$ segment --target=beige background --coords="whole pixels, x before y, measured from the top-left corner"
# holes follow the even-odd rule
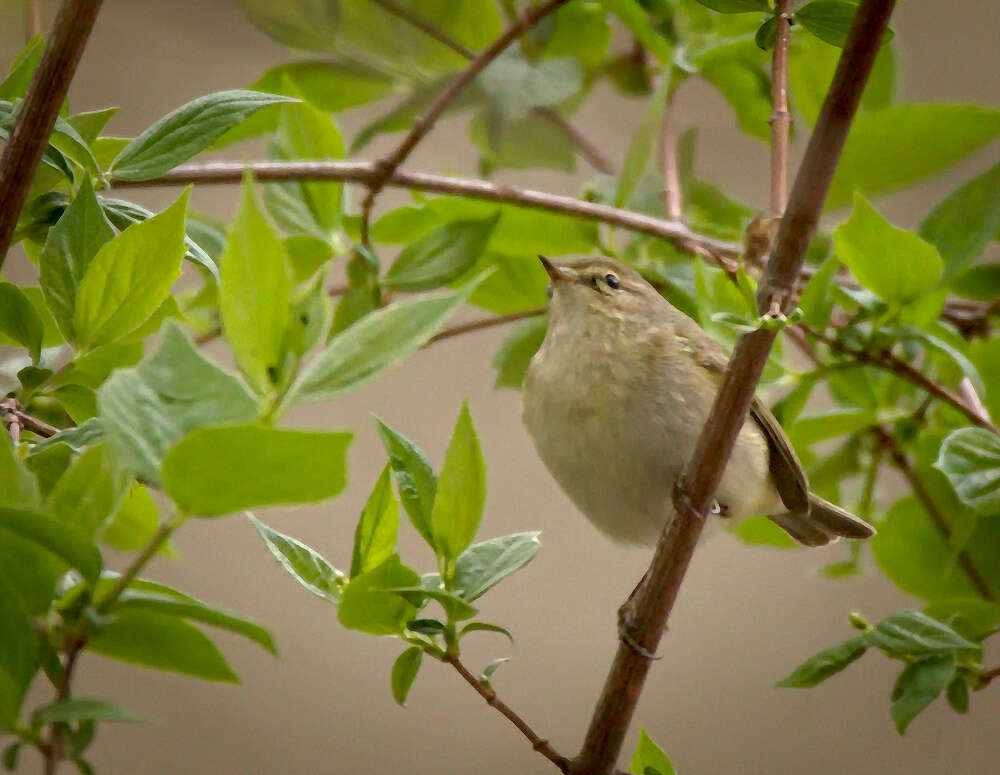
[[[157,561],[149,575],[265,622],[277,636],[280,661],[233,637],[218,637],[244,684],[234,688],[133,668],[88,655],[81,661],[77,692],[116,700],[155,723],[104,727],[90,755],[101,773],[225,772],[229,773],[552,772],[515,731],[443,665],[426,663],[405,710],[394,706],[387,677],[399,643],[350,633],[339,626],[335,610],[301,590],[271,561],[248,523],[234,517],[190,524],[177,539],[182,561]],[[816,577],[815,569],[839,556],[837,550],[782,552],[750,548],[723,534],[698,552],[641,703],[629,747],[641,724],[669,751],[681,773],[968,773],[994,770],[1000,758],[1000,688],[974,695],[970,717],[957,717],[939,701],[900,739],[888,717],[888,695],[899,666],[874,653],[828,684],[810,691],[774,690],[771,685],[807,654],[849,635],[845,612],[856,608],[875,618],[912,604],[876,573],[840,584]],[[434,346],[372,385],[329,404],[296,412],[288,424],[355,429],[350,486],[342,497],[316,508],[262,513],[264,520],[312,545],[342,566],[348,564],[353,523],[384,458],[368,414],[374,411],[420,443],[439,462],[460,400],[469,396],[489,466],[489,497],[482,536],[535,528],[543,530],[543,549],[533,564],[486,597],[482,615],[509,627],[518,639],[513,649],[494,635],[469,638],[467,660],[477,670],[494,656],[511,655],[495,681],[502,696],[567,755],[576,751],[615,647],[614,611],[643,569],[648,553],[610,546],[577,514],[538,463],[519,422],[517,394],[493,389],[489,361],[503,332],[491,330]],[[106,0],[71,94],[74,111],[121,105],[111,131],[131,135],[188,98],[253,82],[267,67],[292,57],[249,26],[230,2]],[[903,49],[903,96],[908,100],[999,102],[995,0],[956,0],[946,3],[902,2],[895,24]],[[701,126],[701,169],[760,207],[766,201],[766,149],[738,134],[729,111],[719,98],[694,84],[681,95],[681,124]],[[641,108],[599,90],[577,121],[619,164]],[[440,126],[414,156],[412,168],[469,174],[475,168],[460,121]],[[995,145],[961,167],[886,205],[890,216],[910,228],[943,193],[996,156]],[[21,45],[19,2],[0,2],[0,59],[5,67]],[[228,218],[235,203],[235,187],[196,191],[196,205]],[[506,178],[572,194],[589,171],[571,177],[539,173]],[[404,526],[403,557],[426,570],[432,561]],[[136,200],[159,207],[178,192],[135,192]],[[361,124],[356,113],[341,121],[349,132]]]

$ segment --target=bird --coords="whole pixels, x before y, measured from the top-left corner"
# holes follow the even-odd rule
[[[653,546],[673,514],[673,494],[708,418],[728,362],[725,352],[696,322],[669,303],[637,271],[614,259],[601,257],[558,262],[539,256],[549,279],[548,325],[544,340],[526,369],[522,392],[522,419],[541,459],[568,498],[602,533],[624,544]],[[754,398],[718,487],[713,513],[734,524],[754,515],[766,515],[797,542],[810,547],[823,546],[839,538],[864,539],[876,534],[874,528],[862,519],[810,492],[805,472],[782,426],[759,398]]]

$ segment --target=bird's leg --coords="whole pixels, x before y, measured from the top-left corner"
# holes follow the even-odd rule
[[[635,598],[647,580],[648,570],[638,582],[627,599],[618,610],[618,632],[619,640],[636,653],[648,660],[654,660],[661,659],[656,654],[642,647],[632,634],[636,629],[632,619]]]

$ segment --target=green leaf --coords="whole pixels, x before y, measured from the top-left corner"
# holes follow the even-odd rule
[[[640,3],[635,0],[601,0],[602,4],[612,13],[616,15],[635,37],[649,52],[653,54],[662,65],[671,65],[673,60],[673,48],[670,43],[653,28],[646,12]]]
[[[1000,513],[1000,437],[984,428],[966,427],[954,431],[946,437],[941,447],[938,459],[934,466],[946,476],[962,502],[976,513],[984,516]]]
[[[925,240],[936,246],[945,263],[944,279],[948,280],[968,268],[983,251],[1000,228],[1000,162],[984,173],[962,185],[941,202],[920,224],[919,233]]]
[[[378,243],[399,244],[410,242],[423,235],[440,222],[436,213],[427,207],[407,206],[402,206],[389,211],[376,220],[371,229],[373,239]]]
[[[942,270],[942,263],[936,249],[914,233],[894,227],[879,214],[861,194],[855,194],[853,213],[849,219],[835,230],[833,237],[837,255],[863,285],[888,302],[900,304],[914,300],[932,290],[938,283]]]
[[[290,406],[297,402],[328,400],[370,379],[423,346],[445,321],[466,299],[472,288],[467,286],[457,292],[414,299],[395,303],[371,313],[339,333],[327,345],[300,373],[286,395],[283,405]]]
[[[948,167],[990,141],[1000,133],[1000,111],[971,105],[925,104],[907,104],[892,106],[856,117],[846,143],[826,203],[829,209],[850,203],[853,190],[871,194],[894,190]]]
[[[977,645],[962,637],[949,626],[934,619],[919,611],[904,611],[885,618],[871,631],[864,636],[868,645],[882,650],[892,657],[922,657],[944,651],[953,651],[957,649],[979,649]]]
[[[640,738],[630,764],[630,772],[640,775],[651,775],[651,772],[660,775],[676,775],[676,772],[668,756],[652,739],[644,729],[640,729]],[[711,0],[716,3],[722,0]],[[740,0],[731,0],[735,3]]]
[[[1000,603],[980,598],[946,598],[931,603],[924,608],[924,613],[949,625],[962,636],[977,642],[996,625],[1000,622]]]
[[[969,703],[968,692],[968,685],[963,676],[957,674],[948,685],[946,692],[946,696],[949,704],[956,713],[963,714],[968,712]]]
[[[393,554],[380,565],[350,580],[344,589],[338,613],[341,622],[346,628],[377,635],[399,635],[417,611],[416,607],[399,595],[386,590],[395,587],[416,587],[419,583],[419,577],[416,572],[400,563],[398,555]]]
[[[908,664],[898,678],[892,692],[892,704],[890,708],[890,714],[899,733],[903,734],[911,721],[931,703],[951,683],[956,667],[954,654],[944,654],[928,657]]]
[[[33,475],[17,452],[9,434],[5,432],[0,434],[0,503],[14,507],[29,508],[38,507],[41,503],[38,485]]]
[[[748,62],[724,62],[705,68],[702,73],[722,94],[735,112],[742,131],[752,137],[766,141],[769,137],[770,131],[768,122],[771,114],[770,83],[768,76],[758,66]]]
[[[47,500],[47,510],[87,538],[93,539],[118,508],[129,484],[129,478],[114,454],[110,444],[102,443],[90,447],[74,460],[59,480]]]
[[[81,572],[86,579],[95,580],[99,574],[102,567],[101,554],[83,533],[59,520],[38,511],[0,507],[0,533],[5,532],[24,539],[46,550]]]
[[[34,307],[21,290],[16,286],[6,282],[0,282],[0,333],[6,336],[27,348],[33,362],[37,363],[40,358],[44,329],[43,324]]]
[[[825,329],[833,308],[833,300],[830,296],[829,290],[833,283],[836,273],[840,266],[840,260],[835,256],[829,256],[823,262],[809,281],[802,293],[799,300],[799,306],[803,314],[803,321],[814,328],[821,331]]]
[[[646,170],[660,131],[667,98],[672,85],[670,77],[664,76],[650,97],[638,126],[628,148],[614,199],[614,206],[623,208],[631,199]]]
[[[449,621],[456,622],[474,617],[478,613],[477,609],[458,596],[436,586],[426,584],[422,586],[392,586],[380,588],[384,591],[399,595],[404,599],[416,606],[421,607],[429,600],[434,600],[441,605]],[[436,580],[440,578],[437,574],[431,576]]]
[[[248,513],[247,515],[271,554],[286,571],[301,585],[315,595],[336,605],[340,603],[342,591],[346,583],[345,576],[320,555],[306,545],[267,526]]]
[[[53,723],[63,723],[83,721],[120,722],[133,722],[142,720],[123,708],[105,701],[97,699],[75,697],[68,699],[44,705],[35,710],[31,719],[33,726],[40,726]]]
[[[32,456],[54,447],[60,446],[67,447],[74,452],[79,453],[83,451],[88,447],[103,440],[107,435],[103,424],[99,418],[91,418],[78,426],[65,429],[47,439],[42,440],[33,447]]]
[[[191,431],[208,424],[243,423],[255,420],[258,412],[257,402],[242,382],[207,359],[192,345],[178,325],[171,321],[166,325],[159,348],[135,368],[118,369],[98,390],[98,404],[101,422],[122,458],[138,476],[151,483],[159,482],[159,470],[163,457],[171,446]]]
[[[310,503],[326,499],[340,492],[346,484],[346,450],[354,435],[350,433],[282,430],[258,425],[203,427],[190,433],[169,449],[163,460],[161,475],[164,489],[184,513],[202,516],[218,516],[262,505]]]
[[[734,532],[743,542],[753,545],[766,546],[778,548],[794,548],[798,545],[787,533],[766,517],[760,516],[754,516],[739,522]]]
[[[375,485],[363,511],[355,532],[351,569],[350,574],[352,578],[379,565],[395,551],[398,526],[398,509],[392,488],[388,464],[383,470]]]
[[[103,109],[78,113],[68,117],[66,122],[72,126],[87,145],[92,146],[101,132],[118,111],[117,106]]]
[[[513,636],[507,629],[501,626],[485,622],[472,622],[463,626],[459,634],[460,639],[469,633],[477,631],[491,632],[503,635],[512,643],[514,642]]]
[[[326,113],[338,113],[346,109],[377,100],[392,93],[394,86],[393,79],[385,73],[355,61],[314,61],[293,62],[277,66],[266,72],[251,88],[258,91],[270,93],[282,93],[289,83],[295,90],[296,96],[301,96],[313,105]],[[276,120],[273,125],[265,127],[261,131],[270,131],[276,128]]]
[[[43,248],[39,256],[40,284],[47,304],[65,338],[72,343],[76,340],[74,314],[80,285],[91,262],[101,248],[114,237],[115,233],[93,191],[89,178],[85,178],[76,196],[55,225],[50,228]]]
[[[469,546],[477,531],[485,503],[486,489],[485,463],[466,400],[463,405],[449,443],[438,483],[431,520],[435,549],[445,561],[454,561]]]
[[[112,177],[119,180],[147,180],[159,176],[205,149],[228,130],[259,109],[267,105],[284,102],[295,102],[294,98],[245,90],[232,90],[207,95],[187,103],[161,118],[126,146],[113,162],[110,171]]]
[[[815,0],[799,8],[794,14],[794,20],[820,39],[834,46],[843,48],[857,8],[856,4],[839,0]]]
[[[431,518],[437,487],[437,479],[429,461],[417,445],[384,423],[379,417],[375,418],[378,432],[389,459],[392,474],[399,492],[400,499],[413,525],[426,542],[433,548],[434,544],[431,525]]]
[[[240,635],[256,643],[273,654],[277,653],[272,637],[264,627],[254,622],[234,614],[214,608],[201,601],[159,584],[163,591],[154,591],[130,588],[123,592],[115,606],[115,610],[131,610],[146,611],[165,616],[171,616],[202,623]]]
[[[800,665],[790,674],[775,685],[779,687],[794,688],[810,688],[838,673],[862,656],[869,646],[863,636],[856,636],[815,654]]]
[[[187,675],[206,680],[237,683],[238,679],[214,643],[198,629],[175,617],[144,611],[126,610],[118,613],[115,619],[90,637],[86,645],[87,650],[124,662]]]
[[[480,153],[480,174],[487,175],[500,168],[519,169],[545,168],[568,172],[574,171],[576,167],[576,151],[564,125],[548,115],[533,112],[518,121],[503,121],[486,110],[476,114],[469,123],[469,138]]]
[[[39,34],[33,37],[12,63],[7,76],[0,85],[0,99],[11,101],[25,96],[35,71],[40,61],[44,47],[44,37]]]
[[[520,323],[505,337],[492,361],[492,365],[497,371],[495,387],[510,387],[516,389],[521,388],[530,361],[541,345],[546,335],[548,320],[546,316],[541,316]]]
[[[102,542],[120,551],[127,552],[138,551],[147,545],[159,526],[159,511],[147,488],[138,483],[133,483],[113,516],[106,522],[100,538]]]
[[[171,286],[180,274],[181,261],[185,253],[184,240],[185,214],[190,187],[168,209],[146,221],[131,226],[100,248],[88,266],[79,286],[74,315],[74,326],[81,349],[88,349],[120,339],[137,328],[154,313],[167,297]]]
[[[412,646],[404,651],[394,662],[391,673],[391,688],[394,700],[401,706],[405,706],[406,699],[419,670],[421,664],[423,652],[419,646]]]
[[[277,144],[285,159],[335,160],[344,158],[344,141],[339,129],[329,114],[321,111],[307,103],[282,106],[277,135]],[[303,182],[298,184],[315,222],[323,232],[330,233],[339,226],[342,207],[342,184],[333,182]]]
[[[256,202],[252,178],[248,175],[244,179],[241,200],[223,257],[219,291],[220,310],[226,337],[241,368],[253,385],[262,393],[269,392],[280,376],[284,363],[285,345],[290,316],[291,282],[283,245],[261,212]]]
[[[0,728],[15,721],[28,687],[39,666],[38,639],[31,620],[22,606],[16,587],[6,579],[9,565],[19,559],[4,553],[4,568],[0,570],[0,640],[3,644],[0,654]]]
[[[589,70],[599,67],[603,63],[611,37],[611,30],[606,13],[599,3],[587,2],[585,3],[567,3],[556,10],[551,16],[552,29],[544,44],[544,56],[549,57],[571,56],[576,58]]]
[[[797,443],[805,446],[825,440],[855,433],[883,421],[883,415],[876,410],[866,409],[844,408],[798,418],[788,431]]]
[[[383,284],[391,288],[407,291],[429,290],[449,283],[461,276],[473,266],[482,254],[499,219],[499,213],[483,220],[457,221],[441,227],[403,249],[385,275]]]
[[[776,40],[778,21],[778,16],[774,15],[767,18],[761,25],[756,32],[754,38],[756,44],[761,50],[768,51],[772,49]]]
[[[466,601],[474,601],[502,580],[531,561],[540,547],[539,533],[534,531],[513,534],[491,539],[470,546],[459,555],[456,561],[456,570],[453,585],[454,591]]]
[[[489,64],[479,77],[478,82],[491,106],[504,121],[518,121],[524,118],[532,108],[553,106],[572,98],[583,87],[583,75],[579,62],[571,57],[550,58],[534,63],[512,51],[499,56]]]

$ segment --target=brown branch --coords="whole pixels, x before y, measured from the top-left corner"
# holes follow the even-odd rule
[[[929,378],[905,361],[899,359],[886,349],[876,354],[852,348],[804,324],[799,324],[800,328],[811,337],[827,345],[832,350],[847,356],[859,362],[871,365],[895,375],[913,384],[946,403],[965,415],[972,423],[998,434],[1000,430],[990,419],[979,412],[977,408],[967,403],[962,397]]]
[[[770,204],[771,214],[775,217],[779,217],[783,214],[787,198],[787,172],[789,139],[791,120],[788,104],[788,50],[791,22],[792,0],[777,0],[775,10],[777,18],[776,34],[772,58],[772,111],[769,121],[771,128],[771,171]]]
[[[12,438],[17,443],[20,439],[20,433],[22,429],[30,431],[41,437],[51,437],[61,430],[23,411],[19,401],[13,397],[0,398],[0,412],[3,416],[3,421],[7,426]]]
[[[777,331],[770,328],[761,328],[740,338],[707,421],[674,499],[674,517],[663,532],[647,574],[621,613],[623,636],[594,713],[580,754],[571,765],[571,773],[602,775],[614,768],[650,666],[649,655],[657,648],[726,463],[745,418]],[[801,166],[757,298],[761,314],[776,305],[783,313],[788,311],[806,249],[812,237],[848,131],[894,5],[894,0],[861,0],[828,93]]]
[[[557,753],[547,741],[539,736],[521,717],[501,700],[493,689],[476,678],[455,655],[447,654],[439,659],[444,662],[452,665],[462,678],[473,687],[489,706],[495,709],[511,722],[528,740],[534,749],[554,764],[561,772],[566,773],[569,767],[569,760]]]
[[[545,314],[546,308],[536,308],[506,315],[484,318],[446,328],[430,338],[425,346],[428,346],[439,341],[464,334],[539,316]]]
[[[66,646],[66,659],[56,692],[56,702],[61,702],[69,698],[72,679],[79,656],[85,644],[85,639],[77,638]],[[63,756],[61,733],[61,723],[52,723],[50,727],[49,739],[43,750],[45,775],[54,775]]]
[[[874,426],[874,432],[881,446],[889,453],[890,459],[906,480],[917,498],[921,503],[932,522],[947,544],[951,547],[952,531],[946,519],[892,435],[880,426]],[[964,549],[958,551],[956,558],[958,563],[983,598],[992,602],[995,598],[987,582],[975,566],[969,554]]]
[[[660,128],[660,136],[659,141],[663,179],[662,196],[666,217],[670,220],[680,222],[683,218],[683,201],[679,173],[673,112],[674,98],[674,89],[669,89],[667,95]]]
[[[12,132],[0,160],[0,268],[3,263],[20,214],[26,200],[35,171],[47,146],[54,122],[68,91],[69,86],[101,5],[101,0],[63,0],[40,62],[27,93],[16,115]]]
[[[40,3],[39,0],[24,0],[24,30],[25,40],[29,41],[42,32],[42,23]]]
[[[375,174],[368,183],[368,192],[362,204],[361,225],[362,243],[369,244],[371,213],[376,197],[394,173],[408,157],[417,145],[429,132],[443,113],[454,101],[463,89],[477,77],[483,70],[526,31],[548,14],[564,4],[569,0],[548,0],[546,2],[529,9],[522,17],[511,25],[497,40],[470,62],[469,66],[459,74],[426,111],[414,121],[413,127],[393,153],[378,162]]]
[[[585,201],[576,198],[478,180],[397,170],[385,181],[385,185],[530,207],[609,224],[663,239],[706,258],[726,268],[727,272],[734,272],[741,248],[736,244],[715,239],[695,232],[682,223],[664,220],[631,211]],[[192,183],[201,184],[238,184],[247,169],[261,182],[290,181],[348,181],[367,185],[377,177],[377,163],[364,161],[356,162],[313,161],[281,162],[259,161],[245,164],[237,162],[217,162],[179,166],[159,178],[143,181],[112,181],[115,188],[151,187]]]
[[[1000,666],[984,671],[980,674],[978,688],[981,689],[989,685],[992,681],[1000,676]]]

